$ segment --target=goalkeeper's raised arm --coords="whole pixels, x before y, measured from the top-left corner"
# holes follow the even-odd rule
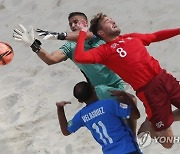
[[[65,32],[56,32],[44,30],[38,28],[36,29],[35,30],[35,31],[39,37],[41,37],[45,40],[66,40],[73,41],[77,41],[78,35],[79,35],[79,31]],[[87,39],[91,39],[93,37],[93,33],[88,31],[87,34]]]

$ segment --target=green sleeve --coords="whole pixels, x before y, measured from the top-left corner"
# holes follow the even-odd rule
[[[73,53],[72,49],[71,45],[72,47],[71,42],[67,42],[59,48],[66,56],[68,58],[72,59],[73,57]]]

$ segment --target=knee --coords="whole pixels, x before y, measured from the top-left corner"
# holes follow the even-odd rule
[[[167,128],[167,129],[157,132],[157,136],[160,136],[158,137],[158,141],[164,148],[168,149],[172,148],[172,147],[174,143],[174,137],[173,132],[171,127]]]
[[[173,148],[171,147],[175,144],[173,143],[163,143],[162,146],[167,149]]]

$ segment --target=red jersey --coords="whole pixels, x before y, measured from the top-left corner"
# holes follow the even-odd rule
[[[144,86],[161,70],[161,68],[158,61],[151,56],[148,52],[145,46],[147,46],[151,43],[161,41],[180,34],[180,28],[174,29],[165,30],[149,34],[132,33],[130,34],[120,35],[117,39],[102,45],[96,48],[84,52],[84,41],[86,37],[86,32],[81,31],[79,36],[78,41],[75,52],[75,61],[81,63],[98,63],[106,65],[110,69],[120,76],[123,80],[131,85],[135,91]]]

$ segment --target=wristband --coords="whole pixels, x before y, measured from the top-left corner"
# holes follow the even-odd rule
[[[32,45],[30,46],[35,53],[38,53],[40,51],[41,47],[41,42],[39,40],[35,39]]]
[[[65,32],[61,32],[63,33],[58,34],[57,39],[61,40],[65,40],[66,36],[67,38],[67,33]]]

